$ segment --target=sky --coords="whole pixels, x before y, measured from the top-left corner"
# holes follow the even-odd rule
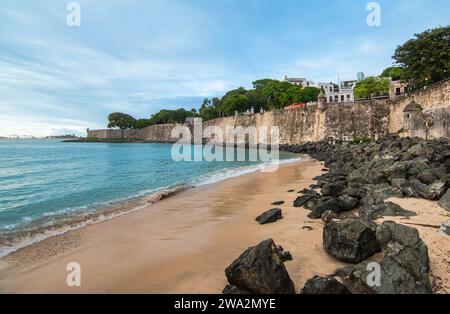
[[[116,111],[129,113],[137,118],[148,118],[161,109],[198,108],[205,97],[221,96],[228,90],[242,86],[250,88],[251,82],[261,78],[283,79],[285,75],[326,82],[356,78],[356,73],[362,71],[367,75],[377,75],[393,63],[392,56],[396,47],[424,30],[450,24],[450,0],[393,0],[377,1],[381,9],[381,26],[371,28],[367,23],[369,1],[355,0],[79,0],[81,26],[67,26],[67,1],[3,0],[0,7],[0,136],[21,135],[39,136],[69,134],[84,135],[86,129],[106,128],[108,114]]]

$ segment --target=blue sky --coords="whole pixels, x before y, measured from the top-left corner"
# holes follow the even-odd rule
[[[356,0],[145,0],[79,0],[81,11],[81,27],[68,27],[66,23],[68,1],[54,0],[43,1],[15,0],[2,2],[0,12],[0,136],[15,134],[41,135],[83,132],[87,128],[105,128],[107,114],[114,111],[128,112],[137,118],[147,117],[163,108],[198,108],[204,97],[220,96],[227,90],[241,86],[250,87],[252,81],[262,78],[282,79],[286,75],[319,81],[337,81],[338,74],[342,79],[354,79],[359,70],[368,75],[376,75],[392,63],[391,57],[396,47],[423,30],[449,24],[450,0],[395,0],[377,1],[381,6],[381,27],[369,27],[366,22],[368,1]]]

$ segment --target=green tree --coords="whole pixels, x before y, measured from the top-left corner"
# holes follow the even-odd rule
[[[219,115],[218,111],[220,106],[220,101],[218,98],[214,98],[211,100],[207,98],[205,98],[200,108],[199,113],[203,120],[208,121],[206,120],[211,120],[217,118]]]
[[[127,129],[134,128],[136,121],[137,120],[130,115],[122,113],[116,112],[113,113],[111,113],[108,117],[108,128],[112,128]]]
[[[301,90],[301,97],[299,100],[299,102],[303,103],[314,102],[312,101],[317,101],[319,95],[321,91],[321,89],[313,87],[306,87],[302,89]]]
[[[414,39],[412,39],[397,48],[393,57],[397,65],[403,68],[404,73],[404,77],[413,87],[418,88],[448,78],[450,73],[450,26],[446,26],[425,31],[420,34],[416,34]]]
[[[369,77],[355,84],[354,93],[356,99],[370,99],[374,96],[381,96],[389,94],[390,82],[389,78],[373,77]]]
[[[151,123],[150,119],[138,119],[135,124],[133,128],[140,129],[147,127],[151,125]]]
[[[168,110],[164,109],[153,115],[152,116],[149,120],[149,121],[151,125],[158,124],[182,123],[184,123],[187,117],[189,117],[193,116],[193,113],[182,108],[178,108],[180,109],[172,110]]]
[[[404,78],[404,72],[402,68],[397,66],[392,66],[394,67],[389,67],[384,70],[380,76],[380,77],[385,78],[390,78],[394,81],[401,80]]]

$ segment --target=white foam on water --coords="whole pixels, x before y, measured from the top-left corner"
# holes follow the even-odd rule
[[[129,198],[117,199],[106,202],[94,204],[77,208],[67,208],[57,212],[44,214],[45,217],[54,216],[59,216],[67,219],[70,221],[63,221],[67,224],[61,227],[55,228],[48,227],[40,232],[35,233],[33,236],[23,237],[19,237],[6,246],[0,247],[0,259],[18,250],[46,239],[72,231],[97,223],[108,220],[127,214],[141,210],[152,204],[183,190],[185,190],[190,186],[204,186],[216,183],[243,175],[258,172],[273,166],[274,162],[266,162],[249,166],[245,166],[218,170],[198,177],[185,185],[179,185],[168,187],[159,188],[155,190],[149,190],[141,192]],[[278,165],[289,164],[305,160],[304,157],[293,158],[276,161]],[[115,204],[118,209],[115,211],[106,211],[98,210],[86,211],[89,207],[98,208],[102,207],[111,209]],[[74,223],[70,223],[71,214],[79,212],[79,210],[81,215],[72,217],[78,220],[84,218],[83,222]],[[130,209],[124,209],[126,202],[136,201],[136,205]],[[56,217],[54,223],[58,224],[58,218]],[[70,215],[64,217],[64,214]]]

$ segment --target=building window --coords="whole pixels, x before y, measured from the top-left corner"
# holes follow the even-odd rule
[[[350,94],[347,94],[347,100],[350,100],[351,97]]]
[[[396,95],[401,95],[401,88],[397,87],[399,88],[396,88]]]
[[[330,103],[333,102],[333,98],[334,97],[330,96],[330,101],[329,99]]]
[[[341,95],[341,102],[344,102],[344,95]]]
[[[338,102],[339,100],[339,98],[337,94],[335,97],[335,102]]]

